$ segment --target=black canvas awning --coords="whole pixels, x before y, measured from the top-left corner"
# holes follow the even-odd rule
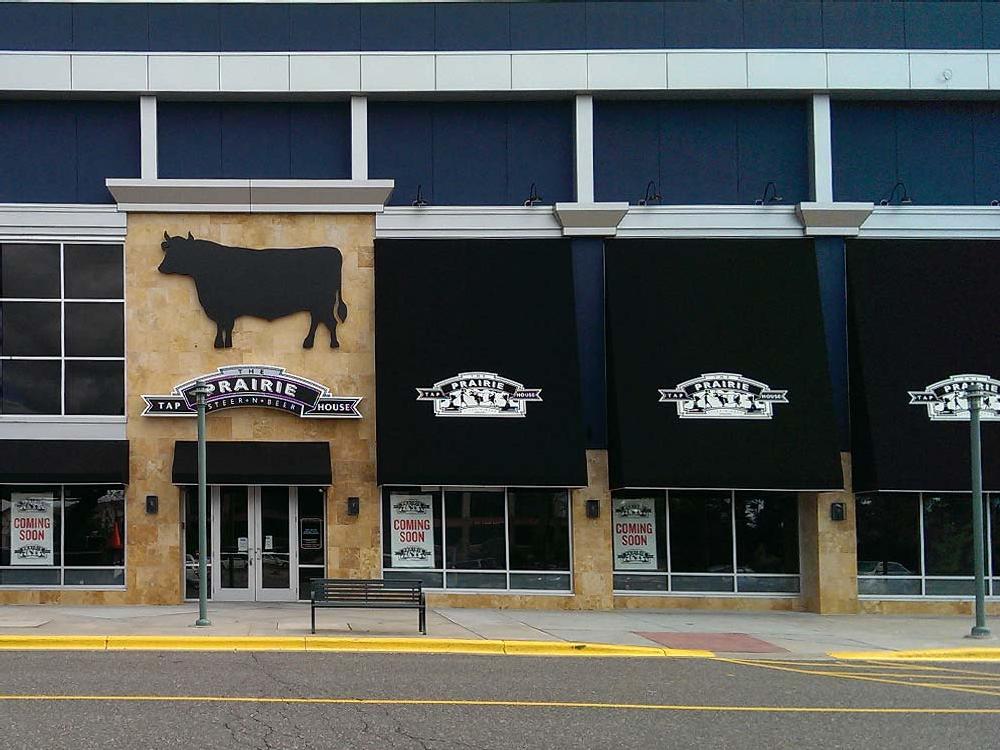
[[[129,441],[85,440],[2,440],[0,444],[0,483],[92,483],[127,484],[129,479]]]
[[[211,484],[328,485],[332,484],[330,449],[329,442],[269,442],[253,441],[239,442],[209,441],[206,446],[207,481]],[[198,480],[197,471],[197,443],[192,441],[177,441],[175,445],[172,479],[174,484],[196,484]]]
[[[828,369],[813,242],[806,240],[616,240],[606,243],[610,479],[613,488],[717,488],[793,490],[840,489],[843,484]]]
[[[984,487],[1000,491],[1000,382],[1000,358],[1000,242],[968,241],[865,240],[848,242],[848,285],[853,479],[855,490],[970,491],[970,475],[968,403],[963,394],[976,382],[989,392],[982,417]]]
[[[569,241],[377,240],[375,246],[377,434],[378,482],[382,484],[581,486],[588,484],[581,408],[571,258]]]

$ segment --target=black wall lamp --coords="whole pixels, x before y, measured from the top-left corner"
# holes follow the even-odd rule
[[[429,203],[422,195],[422,185],[418,184],[415,198],[412,202],[411,206],[420,208],[424,207],[428,207]]]
[[[543,199],[537,192],[536,187],[536,183],[532,182],[530,186],[528,198],[524,201],[523,205],[526,207],[531,207],[541,203]]]
[[[900,190],[899,205],[911,205],[913,201],[909,195],[905,185],[902,181],[897,181],[888,195],[879,201],[879,206],[886,206],[890,205],[896,196],[897,190]]]
[[[347,497],[347,514],[350,516],[358,516],[360,512],[360,498],[355,496]]]
[[[655,181],[651,180],[647,183],[644,197],[638,200],[637,205],[642,206],[646,206],[652,203],[658,203],[662,200],[662,196],[657,192]]]
[[[145,499],[145,509],[147,514],[153,515],[158,513],[158,495],[147,495]]]
[[[783,201],[783,197],[777,194],[776,184],[773,180],[766,183],[762,196],[755,200],[755,205],[761,206],[775,203],[779,203]]]
[[[590,499],[585,502],[586,513],[586,517],[590,519],[597,519],[600,515],[600,504],[598,499]]]
[[[846,505],[842,502],[833,502],[830,506],[830,517],[832,521],[838,522],[846,520]]]

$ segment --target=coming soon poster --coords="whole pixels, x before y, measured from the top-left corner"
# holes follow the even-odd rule
[[[10,533],[11,565],[50,566],[54,564],[54,523],[53,512],[54,502],[52,494],[37,494],[12,492],[11,498]]]
[[[391,494],[390,499],[390,531],[392,562],[393,568],[434,568],[434,523],[433,496],[429,494],[412,495],[408,494]]]

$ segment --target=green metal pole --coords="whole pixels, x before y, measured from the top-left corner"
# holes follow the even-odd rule
[[[975,626],[971,629],[970,638],[987,638],[991,635],[986,623],[985,600],[984,528],[983,515],[981,441],[980,418],[983,392],[976,390],[968,394],[970,417],[971,466],[972,474],[973,547],[975,584]]]
[[[211,626],[207,611],[208,582],[207,577],[207,557],[208,553],[207,534],[207,482],[205,428],[206,416],[206,397],[208,390],[204,383],[199,381],[194,390],[197,401],[197,448],[198,470],[198,496],[199,584],[199,616],[195,626]]]

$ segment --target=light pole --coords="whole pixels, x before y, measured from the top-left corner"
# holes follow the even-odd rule
[[[208,592],[207,569],[207,488],[205,425],[206,419],[206,396],[212,391],[204,382],[199,380],[190,392],[196,397],[197,415],[197,451],[198,473],[198,533],[199,555],[199,616],[195,624],[197,626],[211,626],[207,611],[207,596]]]
[[[989,638],[991,634],[986,624],[985,597],[984,541],[981,444],[980,417],[983,393],[976,384],[967,396],[970,414],[970,429],[973,519],[973,545],[975,584],[975,624],[970,633],[970,638]]]

